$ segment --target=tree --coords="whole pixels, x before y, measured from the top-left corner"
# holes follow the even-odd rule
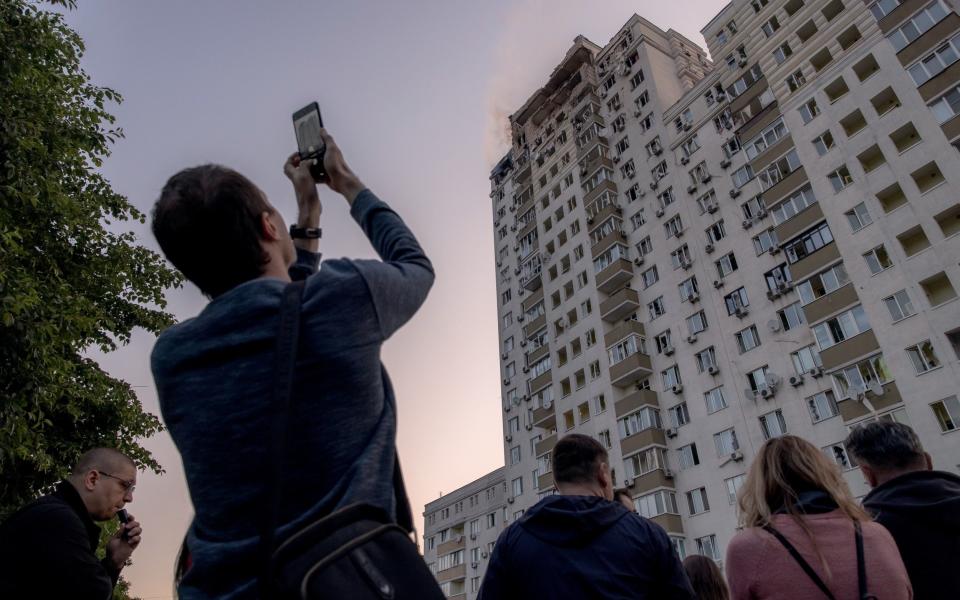
[[[182,279],[155,253],[138,245],[129,225],[146,219],[96,171],[122,132],[105,106],[122,100],[114,90],[94,85],[79,64],[85,47],[79,35],[67,26],[61,15],[21,0],[1,0],[0,5],[0,203],[0,481],[0,518],[50,488],[86,449],[96,446],[118,447],[141,467],[161,472],[161,467],[139,441],[162,430],[158,418],[144,411],[131,385],[106,373],[85,353],[96,348],[107,353],[128,342],[136,326],[156,333],[172,323],[172,316],[165,312],[165,289],[179,285]],[[74,0],[53,1],[66,9],[76,8]]]

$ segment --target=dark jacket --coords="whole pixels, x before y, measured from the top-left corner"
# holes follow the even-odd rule
[[[277,539],[282,540],[305,525],[351,503],[364,502],[394,514],[393,476],[396,435],[396,403],[391,385],[381,360],[382,345],[421,307],[434,280],[432,267],[412,233],[395,212],[368,190],[357,195],[350,212],[383,260],[325,260],[317,273],[318,256],[301,250],[290,274],[294,280],[306,277],[294,388],[292,394],[285,461],[275,466],[270,455],[275,346],[284,281],[264,277],[242,283],[211,301],[199,315],[168,328],[159,336],[151,358],[163,418],[181,456],[195,514],[187,538],[192,564],[178,587],[181,600],[256,598],[260,530],[265,515],[263,496],[272,470],[278,467],[284,484]]]
[[[960,593],[960,569],[956,563],[960,553],[960,478],[950,473],[938,471],[916,471],[894,478],[875,488],[864,498],[863,506],[874,515],[876,521],[888,529],[896,542],[913,586],[915,598],[919,600],[956,599]]]
[[[693,593],[680,562],[665,531],[658,525],[628,510],[619,503],[592,496],[557,496],[544,498],[501,534],[496,544],[480,591],[479,600],[526,599],[538,598],[561,599],[694,599]]]
[[[95,555],[101,531],[99,526],[91,519],[79,494],[71,484],[65,481],[60,483],[52,494],[39,498],[14,514],[0,526],[0,598],[68,598],[78,600],[105,600],[109,598],[120,574],[108,560],[99,561]]]

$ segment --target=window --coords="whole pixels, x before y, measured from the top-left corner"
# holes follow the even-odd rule
[[[679,371],[677,366],[674,365],[661,372],[661,377],[664,388],[666,390],[682,384]]]
[[[659,136],[656,136],[652,141],[645,145],[645,150],[646,148],[648,159],[658,155],[662,153],[662,145]]]
[[[621,258],[625,259],[628,258],[628,247],[620,243],[615,243],[607,250],[599,256],[594,259],[594,267],[595,273],[598,273]]]
[[[602,393],[593,398],[594,410],[594,414],[598,415],[606,411],[606,406],[605,397]]]
[[[820,110],[814,97],[806,102],[806,103],[799,107],[798,111],[799,111],[804,124],[807,124],[820,114]]]
[[[638,497],[634,501],[635,508],[640,515],[647,518],[652,518],[662,514],[679,514],[675,493],[664,490],[660,490],[656,492]]]
[[[504,328],[508,327],[513,324],[512,312],[509,312],[504,315],[502,320]]]
[[[662,208],[665,208],[670,205],[675,201],[675,196],[672,190],[672,187],[667,187],[664,191],[657,195],[658,200]]]
[[[691,516],[709,511],[709,504],[705,488],[698,488],[686,493],[688,506]]]
[[[662,429],[662,426],[659,411],[646,405],[639,410],[617,420],[620,439],[624,439],[641,431],[652,428]]]
[[[779,409],[761,416],[759,418],[760,423],[764,438],[768,440],[774,437],[778,437],[784,435],[787,431],[785,422],[781,411]]]
[[[636,246],[639,256],[643,256],[653,251],[652,243],[651,239],[649,235],[646,235]]]
[[[892,379],[882,354],[876,354],[855,364],[832,373],[833,382],[838,398],[842,400],[862,393],[869,388],[869,384],[874,381],[883,384]]]
[[[898,52],[931,28],[948,14],[949,10],[942,0],[935,0],[914,15],[906,22],[886,36],[894,48]]]
[[[645,289],[655,284],[659,279],[658,270],[656,264],[641,273],[641,278]]]
[[[769,0],[751,0],[751,5],[755,13],[759,13],[762,9],[764,7],[769,3]]]
[[[947,93],[928,105],[940,125],[948,121],[958,114],[960,114],[960,87],[955,87],[950,89]]]
[[[960,36],[956,36],[937,47],[933,52],[925,56],[907,69],[917,86],[921,85],[934,77],[958,60],[960,56],[958,52],[960,48]]]
[[[612,346],[608,350],[608,356],[611,366],[615,365],[636,353],[641,353],[646,354],[646,349],[645,338],[639,336],[635,334],[631,335]]]
[[[958,401],[957,396],[951,396],[942,400],[932,403],[931,407],[943,433],[957,430],[960,426],[960,401]]]
[[[641,70],[632,76],[630,80],[631,90],[635,89],[643,82],[645,78],[644,76],[644,72]]]
[[[735,505],[737,501],[737,495],[739,490],[745,481],[746,476],[745,474],[741,474],[734,477],[726,479],[725,482],[727,491],[728,503],[732,505]]]
[[[839,289],[849,283],[850,279],[847,275],[847,270],[843,267],[843,263],[839,263],[819,273],[797,286],[797,293],[800,297],[800,302],[805,305],[809,304],[815,300]]]
[[[697,134],[694,134],[682,143],[681,148],[684,156],[688,158],[695,152],[700,148]]]
[[[835,416],[839,414],[839,411],[834,394],[832,390],[827,390],[818,393],[806,399],[813,423],[817,423]]]
[[[812,143],[820,156],[824,155],[835,146],[834,139],[829,129],[813,140]]]
[[[604,447],[608,449],[612,447],[612,444],[609,430],[603,430],[598,433],[598,440],[602,443]]]
[[[818,368],[822,367],[822,362],[819,354],[813,345],[810,345],[791,353],[791,359],[796,373],[799,375],[810,372]]]
[[[700,310],[686,319],[689,334],[694,335],[699,333],[705,331],[708,326],[704,310]]]
[[[715,223],[706,229],[705,232],[709,243],[715,244],[727,236],[723,219]]]
[[[813,327],[814,336],[821,351],[831,347],[836,344],[871,329],[866,313],[861,305],[857,306]]]
[[[668,413],[671,424],[674,428],[679,428],[690,422],[690,418],[687,406],[685,402],[679,404],[668,409]]]
[[[510,448],[510,453],[511,465],[515,465],[521,463],[521,449],[519,445]]]
[[[771,18],[761,26],[761,29],[768,38],[772,36],[780,27],[779,21],[776,16]]]
[[[761,344],[757,329],[755,325],[752,325],[734,334],[741,354],[753,349]]]
[[[486,529],[490,529],[496,527],[496,512],[486,514]]]
[[[438,571],[442,571],[464,563],[465,550],[461,549],[439,557],[437,563],[437,567]]]
[[[682,301],[694,301],[699,293],[699,288],[696,277],[691,277],[678,284],[678,290]]]
[[[856,232],[873,222],[865,205],[865,203],[861,202],[845,213],[846,216],[853,232]]]
[[[714,534],[706,536],[702,537],[696,539],[699,554],[706,556],[715,561],[723,560]]]
[[[884,298],[884,302],[894,322],[901,320],[912,315],[916,312],[906,290],[900,290],[891,296]]]
[[[778,65],[786,61],[793,53],[793,52],[788,42],[785,42],[779,46],[773,53],[775,60]]]
[[[662,315],[665,314],[665,306],[663,300],[663,296],[660,296],[653,301],[647,304],[648,312],[650,320],[653,320]]]
[[[675,236],[682,235],[683,227],[680,215],[677,215],[664,223],[665,237],[669,239]]]
[[[765,150],[790,133],[784,124],[782,117],[762,130],[756,137],[752,139],[743,146],[748,160],[752,160]]]
[[[744,287],[741,287],[723,297],[728,315],[733,315],[745,307],[749,306],[749,300],[746,291]]]
[[[739,445],[734,428],[729,428],[713,435],[718,457],[723,458],[727,457],[739,449]]]
[[[746,375],[751,391],[755,393],[760,392],[763,388],[768,388],[767,379],[769,371],[768,365],[767,367],[766,365],[748,373]]]
[[[723,387],[719,386],[704,393],[704,397],[708,414],[714,413],[727,407],[727,402],[724,396]]]
[[[858,466],[852,456],[847,451],[845,445],[841,442],[837,442],[822,449],[825,455],[844,470],[850,470]]]
[[[747,184],[754,176],[752,168],[749,164],[747,164],[732,173],[731,178],[733,186],[738,189]]]
[[[892,262],[883,244],[873,249],[863,255],[872,274],[876,274],[892,266]]]
[[[736,270],[738,267],[734,253],[732,252],[718,259],[715,263],[719,277],[722,278]]]
[[[688,469],[700,464],[700,461],[697,449],[695,443],[680,447],[677,451],[679,466],[680,470]]]
[[[715,191],[712,189],[700,196],[696,200],[700,214],[717,212],[716,211],[719,207]]]
[[[802,166],[795,150],[793,148],[782,157],[775,161],[757,174],[762,190],[766,191],[788,175]]]
[[[814,228],[805,232],[800,236],[787,243],[783,248],[789,264],[793,264],[822,248],[833,241],[833,236],[826,222],[824,222]]]
[[[927,340],[913,346],[907,348],[906,351],[912,363],[917,374],[919,375],[936,368],[940,366],[940,362],[935,353],[932,343]]]
[[[658,354],[662,354],[668,350],[668,349],[672,350],[671,334],[669,329],[657,335],[655,338],[657,349]]]
[[[645,450],[631,456],[623,458],[627,477],[634,478],[664,467],[666,463],[664,454],[665,450],[659,447]]]
[[[523,491],[523,481],[522,477],[513,479],[511,483],[512,493],[513,497],[518,497],[522,495]]]
[[[630,217],[630,221],[634,231],[635,231],[645,224],[645,219],[643,211],[639,211]]]
[[[683,267],[686,268],[692,263],[692,256],[687,244],[683,244],[671,253],[671,263],[674,269]]]
[[[879,21],[891,12],[901,4],[901,0],[878,0],[869,6],[869,9],[877,21]]]
[[[800,302],[795,302],[776,313],[785,332],[797,327],[805,322],[805,317]]]
[[[786,85],[791,92],[795,92],[805,85],[806,81],[805,77],[801,69],[799,69],[785,79]]]
[[[809,184],[805,184],[802,188],[793,193],[783,201],[771,208],[770,213],[773,219],[775,225],[779,225],[793,217],[808,207],[817,202],[817,200]]]

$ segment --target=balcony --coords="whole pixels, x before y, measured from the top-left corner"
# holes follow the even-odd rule
[[[436,576],[438,582],[441,583],[448,581],[465,578],[465,572],[466,564],[462,563],[452,567],[438,572]]]
[[[671,514],[663,514],[653,517],[651,520],[665,529],[668,533],[683,534],[683,527],[681,518],[679,515]]]
[[[658,394],[651,390],[639,390],[623,398],[615,403],[615,413],[618,418],[622,416],[630,413],[644,406],[650,406],[659,407]]]
[[[557,434],[553,434],[537,442],[534,447],[535,454],[536,458],[542,456],[554,448],[558,440]]]
[[[533,291],[540,288],[542,283],[542,279],[541,275],[542,267],[538,264],[530,273],[523,276],[520,281],[521,286],[528,291]]]
[[[764,170],[794,147],[794,143],[791,135],[787,134],[771,146],[768,147],[758,154],[750,163],[754,173],[759,173]]]
[[[880,347],[873,330],[867,330],[834,345],[820,352],[823,368],[828,371],[842,365],[853,361],[880,349]]]
[[[591,246],[591,252],[594,257],[600,255],[616,243],[626,243],[627,239],[625,233],[619,229],[615,229],[606,235]]]
[[[632,319],[621,324],[604,334],[604,343],[607,348],[627,337],[631,334],[636,334],[642,337],[645,337],[645,329],[643,323]]]
[[[610,367],[610,375],[612,384],[617,387],[623,388],[627,388],[640,381],[649,377],[652,372],[651,361],[649,356],[643,353],[637,352],[624,360]]]
[[[804,314],[806,318],[807,323],[815,323],[832,314],[833,314],[860,301],[855,288],[852,284],[847,284],[819,298],[803,307]]]
[[[546,344],[544,344],[538,348],[529,351],[526,355],[526,360],[527,366],[534,363],[545,356],[549,353],[549,346]]]
[[[770,188],[763,192],[762,197],[765,206],[768,210],[786,197],[790,193],[796,190],[803,182],[807,181],[807,175],[804,167],[802,165],[780,180]]]
[[[537,407],[533,412],[532,418],[534,426],[549,430],[556,428],[556,415],[553,407],[549,408]]]
[[[609,191],[616,195],[617,191],[617,188],[615,183],[611,180],[608,179],[601,182],[595,187],[584,195],[583,202],[584,206],[588,206],[590,204],[605,192]]]
[[[599,291],[608,294],[622,287],[633,278],[633,265],[628,259],[620,258],[605,268],[596,275],[596,286]]]
[[[450,539],[442,543],[437,546],[437,556],[441,556],[457,550],[465,548],[465,536],[462,534],[458,535],[455,535]]]
[[[661,429],[651,427],[640,431],[632,435],[620,440],[621,452],[624,456],[653,445],[657,445],[666,446],[665,432]]]
[[[542,389],[551,383],[551,370],[547,370],[547,371],[529,381],[529,391],[531,392]]]
[[[800,260],[790,266],[790,273],[793,281],[801,281],[813,274],[820,271],[841,258],[836,243],[832,242]]]
[[[588,178],[594,174],[600,167],[606,167],[613,172],[614,168],[614,165],[612,160],[606,156],[598,156],[586,162],[583,166],[586,171],[586,177]]]
[[[541,329],[546,326],[546,319],[545,315],[540,315],[524,326],[523,331],[524,337],[528,338]]]
[[[640,305],[638,291],[626,287],[615,292],[600,304],[600,309],[601,317],[604,321],[611,322],[618,322],[622,319],[636,312]]]
[[[811,227],[816,223],[823,220],[824,216],[821,208],[818,202],[807,207],[797,214],[774,228],[776,239],[781,240],[788,240]]]
[[[657,469],[634,478],[631,494],[642,494],[664,487],[674,487],[673,477],[667,477],[663,469]]]
[[[615,202],[610,202],[592,216],[588,216],[587,220],[588,230],[592,230],[594,226],[598,226],[605,222],[611,215],[622,215],[623,209]],[[587,208],[587,214],[591,215],[592,206]]]
[[[537,483],[537,487],[538,491],[543,491],[553,489],[555,485],[554,476],[553,471],[546,473],[538,476]]]
[[[871,393],[867,394],[866,399],[875,411],[885,410],[897,404],[902,402],[902,398],[894,381],[883,385],[884,393],[880,396],[875,396]],[[842,418],[845,422],[849,422],[861,418],[870,414],[870,411],[862,401],[850,398],[838,400],[837,405]]]

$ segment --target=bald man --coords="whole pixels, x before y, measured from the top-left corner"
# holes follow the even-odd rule
[[[114,449],[96,448],[84,454],[67,478],[59,483],[54,492],[38,499],[21,509],[0,526],[0,598],[68,598],[80,600],[106,600],[110,598],[122,568],[140,542],[142,529],[132,515],[128,521],[106,545],[106,558],[98,560],[96,555],[101,529],[95,522],[111,520],[133,497],[137,474],[136,466],[131,459]]]

